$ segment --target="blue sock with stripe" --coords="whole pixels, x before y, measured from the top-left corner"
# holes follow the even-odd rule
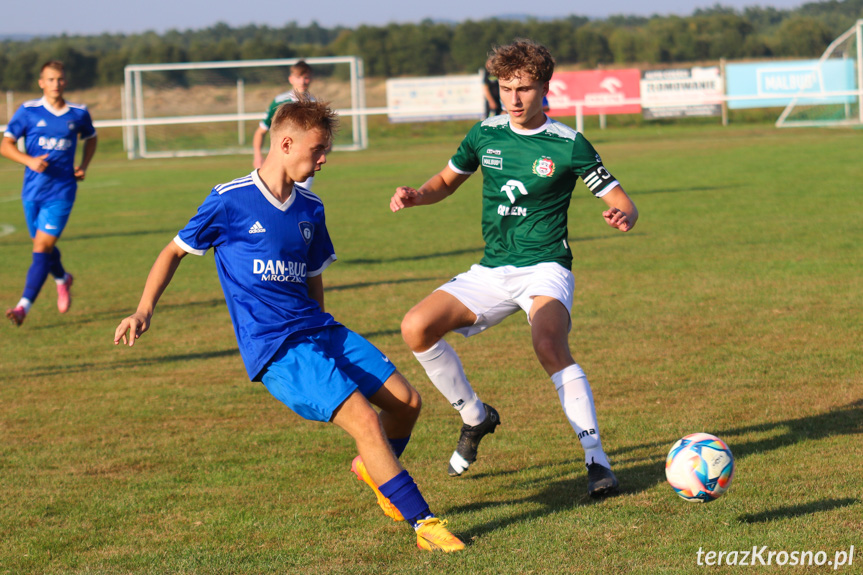
[[[379,487],[380,492],[399,510],[407,521],[416,528],[419,520],[433,517],[427,504],[415,482],[406,470],[402,470],[399,474]]]

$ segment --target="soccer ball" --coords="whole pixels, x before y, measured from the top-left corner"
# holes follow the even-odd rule
[[[665,469],[667,481],[679,496],[687,501],[698,502],[709,502],[715,500],[728,490],[731,484],[734,472],[734,458],[727,444],[717,437],[706,433],[695,433],[683,437],[674,444],[668,454]]]

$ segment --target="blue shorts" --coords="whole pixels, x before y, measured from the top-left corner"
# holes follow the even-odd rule
[[[325,328],[314,332],[295,334],[288,337],[264,369],[261,380],[272,395],[304,419],[327,422],[331,421],[334,411],[357,389],[367,398],[375,394],[394,372],[396,368],[385,355],[363,337],[340,325]]]
[[[31,238],[35,237],[37,229],[47,234],[58,238],[62,233],[70,216],[73,206],[73,202],[62,201],[44,202],[34,202],[24,201],[23,206],[26,221]]]

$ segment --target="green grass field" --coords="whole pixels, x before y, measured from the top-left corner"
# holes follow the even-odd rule
[[[61,242],[66,267],[76,275],[74,306],[66,316],[58,315],[50,282],[22,327],[0,324],[0,573],[147,574],[368,573],[701,573],[698,552],[739,552],[767,546],[766,552],[822,552],[826,562],[855,547],[853,561],[836,572],[862,573],[863,382],[860,199],[862,132],[837,130],[779,131],[770,126],[650,125],[587,133],[639,207],[642,219],[629,235],[607,228],[600,215],[603,205],[579,182],[570,208],[570,234],[577,288],[570,345],[592,382],[604,441],[622,485],[621,496],[598,502],[588,499],[580,446],[561,411],[553,386],[533,357],[527,324],[520,314],[476,338],[450,337],[481,397],[499,410],[504,425],[484,441],[478,462],[461,479],[448,478],[446,468],[461,420],[427,380],[399,335],[400,318],[415,302],[481,257],[478,175],[442,205],[390,214],[387,201],[396,185],[418,185],[446,164],[467,125],[378,127],[365,152],[332,154],[314,186],[327,205],[328,225],[340,259],[324,275],[328,311],[386,351],[424,396],[424,410],[403,460],[435,510],[470,546],[458,555],[435,555],[418,551],[411,529],[384,518],[367,487],[349,473],[353,442],[336,427],[303,421],[245,376],[211,256],[185,259],[155,314],[151,330],[131,349],[111,345],[117,322],[134,310],[152,261],[192,214],[212,186],[249,172],[250,157],[127,161],[107,133]],[[737,458],[732,490],[711,505],[686,504],[664,481],[664,457],[675,439],[700,430],[725,438]],[[0,161],[0,229],[10,232],[0,238],[0,296],[4,310],[19,298],[31,248],[18,199],[22,169]],[[757,572],[803,572],[802,567],[777,566],[781,553]],[[739,567],[714,567],[708,572],[750,572]]]

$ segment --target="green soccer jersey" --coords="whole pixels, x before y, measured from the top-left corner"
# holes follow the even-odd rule
[[[508,115],[491,117],[475,125],[466,136],[449,163],[450,168],[461,174],[471,174],[481,168],[483,178],[482,205],[482,232],[486,247],[480,264],[487,267],[512,266],[523,267],[545,262],[556,262],[571,270],[572,254],[568,243],[567,213],[573,189],[580,176],[594,196],[601,197],[619,184],[604,167],[600,157],[583,135],[563,124],[550,119],[540,128],[530,131],[514,130],[510,125]]]
[[[282,93],[276,96],[270,104],[267,111],[266,117],[261,121],[261,126],[269,131],[276,110],[280,105],[289,102],[294,102],[298,100],[298,96],[294,90],[290,90],[290,91]]]

